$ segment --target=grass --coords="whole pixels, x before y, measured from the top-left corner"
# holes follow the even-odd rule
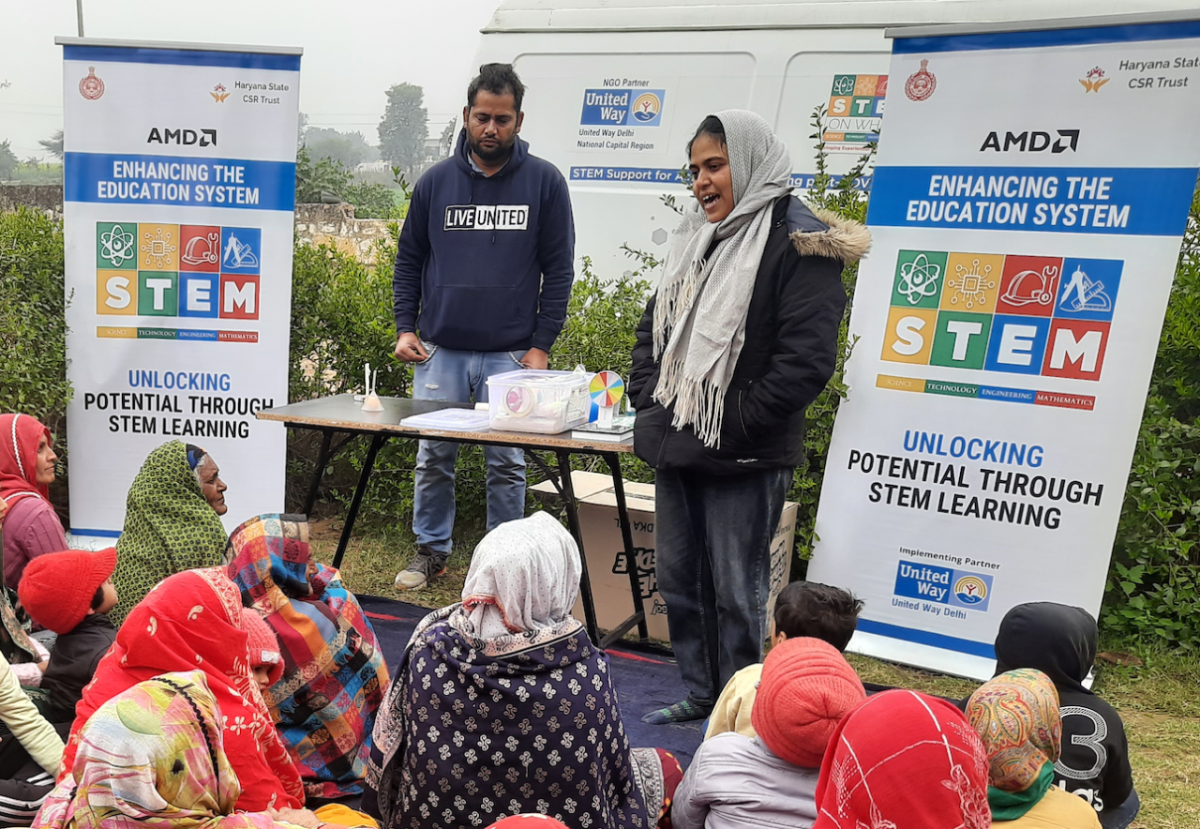
[[[1194,829],[1200,825],[1200,803],[1193,794],[1200,775],[1200,658],[1146,648],[1135,643],[1103,642],[1103,649],[1134,654],[1144,663],[1136,668],[1100,663],[1094,689],[1118,710],[1125,722],[1136,786],[1143,806],[1131,829]],[[466,532],[462,540],[455,543],[446,575],[427,588],[400,594],[391,587],[396,573],[405,567],[416,546],[408,527],[364,528],[360,525],[348,548],[342,569],[346,583],[356,592],[397,598],[432,609],[458,601],[470,562],[470,554],[482,533],[480,529]],[[978,684],[852,654],[848,657],[864,681],[916,689],[924,692],[949,697],[967,697]],[[340,519],[314,521],[312,539],[317,558],[330,563],[341,528]]]

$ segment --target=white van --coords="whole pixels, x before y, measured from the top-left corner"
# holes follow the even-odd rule
[[[534,154],[554,162],[569,182],[575,215],[577,256],[590,256],[599,275],[610,279],[636,266],[620,249],[623,244],[661,256],[678,217],[660,201],[663,194],[688,197],[677,175],[686,164],[685,147],[704,115],[728,108],[746,108],[763,115],[789,147],[797,187],[804,187],[815,171],[813,112],[819,105],[828,109],[821,125],[832,174],[848,172],[880,129],[887,86],[905,80],[887,78],[891,45],[882,32],[888,26],[1040,20],[1195,8],[1193,0],[560,0],[504,0],[483,32],[475,63],[513,62],[527,88],[523,134]],[[938,141],[938,124],[929,124],[929,141]]]

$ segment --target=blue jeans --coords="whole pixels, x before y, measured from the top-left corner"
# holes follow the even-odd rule
[[[1103,829],[1126,829],[1136,817],[1140,810],[1140,799],[1135,789],[1130,794],[1123,804],[1110,811],[1100,813],[1099,817]]]
[[[763,644],[767,634],[766,607],[769,593],[770,547],[793,476],[793,468],[780,468],[733,476],[715,476],[676,470],[657,470],[656,479],[655,557],[659,592],[667,607],[668,627],[674,652],[692,703],[711,706],[734,672],[761,660]]]
[[[419,444],[415,473],[413,529],[418,544],[442,554],[450,553],[455,513],[455,471],[458,443],[421,440]],[[519,369],[521,354],[509,352],[476,352],[456,351],[425,343],[429,358],[414,367],[413,399],[486,402],[488,398],[487,377]],[[524,454],[521,449],[485,445],[483,449],[487,465],[487,531],[502,523],[524,517],[526,483]]]

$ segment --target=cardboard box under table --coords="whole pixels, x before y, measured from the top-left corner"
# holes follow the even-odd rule
[[[604,474],[575,471],[572,475],[572,484],[577,499],[581,531],[599,627],[608,631],[626,619],[631,601],[627,558],[619,524],[612,477]],[[669,642],[666,606],[658,591],[655,564],[655,487],[651,484],[625,482],[624,487],[637,558],[635,562],[646,610],[649,637]],[[772,614],[776,596],[789,579],[797,503],[786,502],[771,544],[771,574],[767,613]],[[540,497],[553,499],[557,494],[552,483],[546,482],[532,488]],[[577,600],[574,611],[577,618],[583,618],[582,600]]]

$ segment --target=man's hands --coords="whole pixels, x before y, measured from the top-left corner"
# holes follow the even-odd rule
[[[430,358],[419,337],[414,332],[408,332],[398,336],[394,352],[395,356],[402,361],[410,363],[418,363]],[[541,349],[531,348],[521,358],[522,365],[527,369],[544,370],[548,368],[549,354]]]
[[[407,332],[399,335],[394,352],[395,356],[402,361],[412,363],[427,360],[429,356],[419,338],[414,332]]]
[[[540,370],[544,370],[548,368],[548,353],[540,349],[532,348],[525,353],[521,359],[521,363],[526,369]]]

